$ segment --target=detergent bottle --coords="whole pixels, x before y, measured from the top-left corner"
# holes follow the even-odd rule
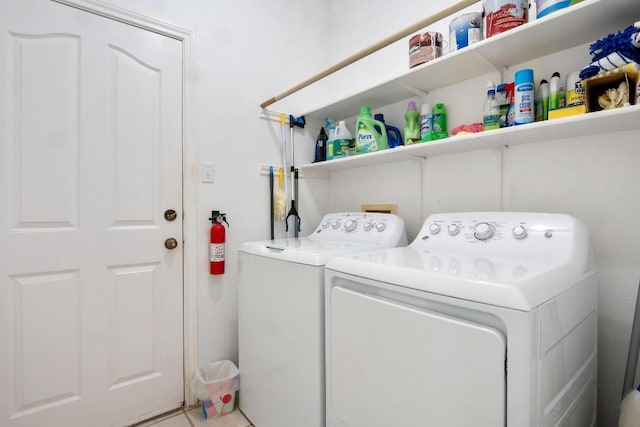
[[[344,121],[339,121],[338,125],[335,128],[334,133],[334,137],[329,143],[328,153],[331,152],[331,158],[327,157],[327,160],[346,157],[348,155],[349,147],[353,139],[352,135],[346,125]]]
[[[385,124],[372,118],[371,109],[367,106],[362,106],[360,112],[360,114],[357,120],[356,125],[355,150],[356,154],[360,154],[382,150],[389,148]]]
[[[379,121],[384,124],[386,129],[389,148],[393,148],[398,146],[403,145],[403,141],[401,131],[396,127],[386,124],[383,114],[375,114],[374,119]],[[379,132],[380,130],[377,128]]]
[[[406,122],[404,130],[404,144],[409,145],[414,143],[420,141],[420,114],[417,109],[414,101],[409,101],[408,108],[405,114],[405,118]]]

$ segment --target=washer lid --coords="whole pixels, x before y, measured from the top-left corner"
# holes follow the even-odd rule
[[[306,237],[260,241],[243,243],[239,251],[286,261],[316,266],[324,266],[329,258],[338,255],[351,254],[357,252],[394,247],[407,244],[404,222],[400,217],[392,214],[351,212],[345,213],[333,213],[325,215],[315,231]]]
[[[242,244],[239,250],[246,253],[277,259],[284,261],[317,266],[324,266],[330,258],[339,255],[345,255],[363,251],[373,250],[382,248],[377,242],[353,242],[330,240],[319,240],[306,237],[301,238],[281,239],[251,242],[246,242]]]

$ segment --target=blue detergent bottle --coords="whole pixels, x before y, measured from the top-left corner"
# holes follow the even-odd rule
[[[389,148],[392,148],[403,145],[402,135],[400,130],[396,127],[386,124],[384,119],[384,115],[379,113],[374,115],[374,119],[384,124],[385,128],[386,128],[388,144]],[[375,128],[380,132],[379,126]]]

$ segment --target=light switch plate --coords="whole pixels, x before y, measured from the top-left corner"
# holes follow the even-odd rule
[[[201,179],[202,183],[213,183],[214,181],[214,166],[212,162],[202,162],[201,167]]]

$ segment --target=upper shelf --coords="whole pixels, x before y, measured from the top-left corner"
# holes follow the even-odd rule
[[[472,134],[451,137],[437,141],[425,142],[407,146],[402,146],[386,150],[306,165],[300,167],[305,176],[323,176],[332,171],[389,163],[411,159],[465,152],[523,144],[589,136],[610,134],[616,132],[634,130],[639,129],[638,120],[640,109],[640,105],[635,105],[613,110],[608,110],[500,129]]]
[[[321,121],[326,117],[341,119],[354,116],[364,104],[374,109],[398,102],[414,96],[413,92],[404,85],[427,92],[495,71],[580,45],[594,41],[616,31],[621,30],[640,19],[640,0],[585,0],[580,3],[553,13],[506,32],[502,33],[409,70],[402,75],[360,92],[338,99],[334,102],[308,110],[304,115]]]

